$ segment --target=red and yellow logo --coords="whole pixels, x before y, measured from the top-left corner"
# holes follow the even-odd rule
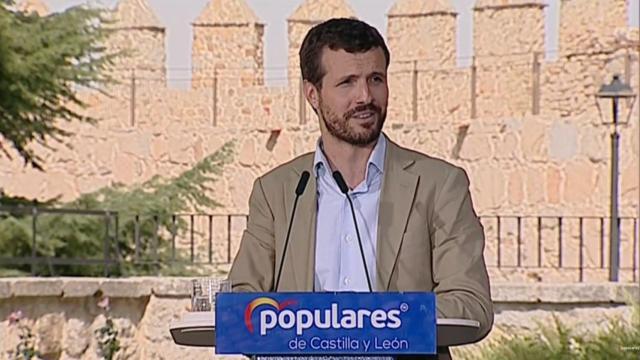
[[[255,299],[246,306],[244,315],[245,321],[245,325],[250,333],[254,333],[254,328],[251,319],[253,311],[258,307],[262,305],[269,305],[275,308],[279,311],[287,307],[288,306],[293,305],[297,302],[294,300],[286,300],[280,303],[271,298],[265,297],[261,297]]]

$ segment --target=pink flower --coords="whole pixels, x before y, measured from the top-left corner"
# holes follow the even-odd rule
[[[109,310],[110,303],[109,301],[109,297],[107,296],[103,296],[97,304],[98,307],[104,310]]]
[[[9,325],[13,325],[18,323],[23,317],[23,314],[21,310],[18,310],[13,312],[8,316]]]

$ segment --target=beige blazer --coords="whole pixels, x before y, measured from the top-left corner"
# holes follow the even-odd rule
[[[489,281],[483,256],[484,236],[483,228],[473,209],[468,178],[463,170],[448,163],[401,147],[390,141],[386,149],[382,191],[380,199],[376,262],[377,282],[375,286],[377,291],[432,291],[436,294],[438,317],[474,319],[481,323],[476,339],[482,339],[490,331],[493,321],[493,309],[490,294]],[[283,251],[287,228],[295,196],[295,190],[301,173],[306,170],[312,174],[304,194],[300,197],[278,291],[313,291],[315,266],[315,243],[317,200],[316,183],[313,170],[314,153],[307,153],[274,169],[255,181],[250,197],[248,223],[230,273],[234,291],[273,291],[275,276]]]

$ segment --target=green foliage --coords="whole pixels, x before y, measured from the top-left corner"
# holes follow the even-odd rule
[[[554,323],[550,326],[541,326],[537,333],[522,335],[504,335],[483,347],[481,351],[472,355],[463,356],[469,360],[483,359],[502,360],[636,360],[640,357],[640,303],[635,302],[632,306],[634,314],[630,324],[624,323],[618,319],[611,319],[606,329],[601,331],[594,335],[584,334],[577,334],[554,317]]]
[[[99,353],[105,360],[112,360],[117,352],[120,350],[120,344],[118,337],[119,332],[116,327],[114,322],[110,314],[110,301],[109,297],[103,297],[97,304],[98,307],[104,310],[106,318],[105,319],[105,323],[99,328],[94,331],[97,339]]]
[[[112,360],[117,352],[120,348],[118,337],[118,332],[111,317],[107,317],[104,325],[100,328],[95,331],[97,338],[100,354],[104,359],[108,360]]]
[[[0,0],[0,141],[0,153],[10,157],[10,152],[2,144],[9,144],[26,163],[41,170],[40,158],[29,147],[34,141],[44,145],[50,140],[61,140],[70,133],[64,129],[64,121],[92,122],[96,120],[79,112],[86,106],[75,92],[76,87],[96,88],[112,80],[103,72],[113,63],[115,54],[108,54],[103,44],[111,32],[102,26],[107,22],[104,10],[83,6],[73,7],[63,12],[41,17],[34,13],[28,14],[12,10],[10,0]]]
[[[19,328],[20,333],[19,336],[19,342],[16,347],[13,359],[18,360],[28,360],[41,357],[35,346],[35,338],[31,330],[28,326],[24,325],[20,325]]]
[[[174,225],[172,215],[180,212],[210,210],[220,205],[206,195],[212,191],[212,185],[222,173],[223,167],[232,159],[233,143],[227,143],[214,153],[206,157],[192,168],[173,178],[165,179],[157,175],[144,183],[128,187],[118,184],[84,195],[72,202],[63,204],[62,208],[81,210],[104,211],[94,215],[46,214],[38,215],[36,252],[39,257],[101,259],[104,253],[104,240],[108,227],[111,245],[108,250],[111,256],[122,261],[110,268],[110,274],[115,275],[170,273],[182,273],[182,268],[160,268],[152,251],[157,248],[157,258],[167,260],[171,252],[170,240],[171,232],[186,228],[186,222],[178,216]],[[22,216],[0,217],[0,254],[13,257],[30,257],[32,250],[32,216]],[[98,276],[103,273],[102,267],[73,265],[56,268],[49,264],[36,268],[37,275]],[[140,262],[134,264],[136,223],[137,214],[140,245]],[[23,271],[30,271],[29,265],[11,267]],[[116,216],[118,220],[117,235],[115,223]]]
[[[12,360],[23,360],[38,359],[40,358],[40,354],[36,347],[36,340],[31,328],[28,324],[25,323],[23,312],[19,310],[11,313],[7,319],[9,326],[16,326],[18,330],[19,341],[14,350],[9,352],[9,355]]]

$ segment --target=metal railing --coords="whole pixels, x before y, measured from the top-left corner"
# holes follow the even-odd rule
[[[55,267],[74,265],[102,267],[105,276],[110,275],[110,268],[122,263],[137,265],[169,265],[173,264],[212,265],[230,264],[240,243],[240,239],[248,218],[246,214],[214,214],[192,213],[172,214],[167,216],[132,214],[125,214],[115,211],[106,211],[0,206],[0,225],[11,218],[30,223],[30,254],[23,256],[9,256],[0,253],[0,266],[29,266],[33,274],[37,267],[47,265],[55,274]],[[577,281],[583,282],[587,271],[609,270],[607,260],[609,219],[605,217],[589,216],[533,216],[498,215],[479,217],[485,229],[485,258],[489,269],[543,270],[548,269],[577,272]],[[95,219],[95,224],[102,224],[100,231],[94,231],[102,248],[100,255],[95,250],[92,257],[64,257],[48,256],[42,251],[50,237],[45,226],[41,225],[47,216],[81,217]],[[630,272],[633,283],[639,280],[640,255],[637,217],[621,217],[619,221],[621,238],[623,247],[620,270]]]
[[[0,266],[12,266],[29,265],[32,275],[36,273],[36,266],[48,266],[51,273],[55,273],[54,267],[75,265],[84,266],[101,266],[106,277],[110,274],[110,268],[125,262],[134,266],[169,264],[218,265],[231,263],[233,255],[232,242],[234,227],[246,224],[247,214],[221,214],[179,213],[166,216],[135,214],[126,214],[116,211],[104,211],[15,206],[0,206],[0,223],[11,220],[29,223],[30,255],[10,256],[0,253]],[[92,220],[93,229],[87,230],[85,235],[95,236],[95,244],[100,243],[102,250],[99,257],[95,250],[90,257],[81,256],[72,258],[46,255],[46,245],[58,229],[52,230],[46,220],[56,216],[70,218],[77,216]],[[95,228],[97,224],[101,224],[100,229]]]
[[[587,271],[609,270],[608,255],[610,238],[608,233],[610,218],[595,216],[536,216],[497,215],[479,217],[485,228],[486,241],[485,256],[488,268],[505,269],[553,269],[577,272],[577,280],[583,283]],[[623,248],[621,252],[621,264],[617,270],[631,272],[631,281],[636,282],[639,278],[640,251],[639,246],[638,217],[619,217],[618,222]]]

